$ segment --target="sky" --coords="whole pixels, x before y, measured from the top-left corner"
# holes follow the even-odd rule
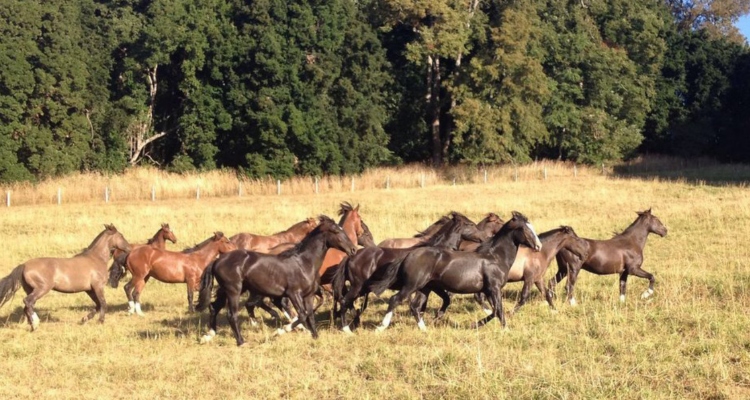
[[[736,25],[743,34],[748,41],[749,43],[750,41],[750,15],[746,15],[742,17],[741,17],[735,25]]]

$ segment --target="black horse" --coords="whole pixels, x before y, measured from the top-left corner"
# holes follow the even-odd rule
[[[414,249],[431,247],[458,250],[460,244],[465,240],[476,242],[480,242],[486,238],[485,234],[470,220],[462,214],[455,212],[451,212],[449,221],[442,226],[438,232],[426,241],[413,247],[400,249],[396,248],[370,247],[361,250],[356,254],[343,260],[333,277],[334,305],[340,304],[340,311],[335,311],[336,316],[341,318],[341,327],[346,333],[359,326],[360,318],[368,303],[368,294],[372,291],[370,286],[371,282],[381,281],[384,271],[394,264],[399,264]],[[354,302],[359,297],[365,298],[351,325],[346,322],[346,312],[353,308]],[[438,289],[435,293],[443,299],[444,304],[450,301],[447,293]],[[345,285],[346,279],[351,283],[347,292]]]
[[[504,327],[506,323],[502,305],[502,289],[506,282],[519,245],[523,244],[538,251],[543,246],[526,217],[517,212],[513,212],[513,217],[507,221],[493,238],[485,242],[474,252],[465,252],[426,247],[413,250],[401,263],[390,265],[381,281],[372,285],[373,292],[379,293],[395,285],[400,286],[401,290],[390,298],[386,314],[378,331],[382,331],[388,327],[395,308],[410,296],[416,294],[410,303],[410,307],[420,329],[426,329],[420,313],[430,291],[445,291],[465,294],[482,293],[489,299],[493,312],[475,325],[482,326],[495,317],[499,318]]]
[[[649,234],[654,233],[662,237],[667,236],[667,229],[658,218],[651,213],[651,209],[641,212],[637,212],[638,216],[634,222],[622,232],[607,240],[584,239],[588,245],[588,255],[583,261],[568,250],[561,250],[557,255],[558,271],[549,283],[548,293],[554,294],[555,285],[568,275],[567,288],[567,294],[568,302],[572,305],[577,305],[573,292],[579,271],[583,269],[597,275],[620,274],[620,301],[624,302],[628,276],[633,275],[649,280],[649,288],[643,292],[641,297],[645,299],[654,294],[653,288],[655,280],[652,274],[642,269],[643,257],[643,251]]]
[[[336,248],[350,255],[355,253],[355,246],[340,227],[328,217],[321,215],[319,225],[293,248],[278,255],[267,255],[244,250],[236,250],[223,255],[207,268],[201,279],[198,310],[205,310],[210,305],[210,331],[203,337],[202,342],[208,341],[216,334],[218,313],[228,302],[228,319],[239,347],[245,343],[239,328],[238,319],[241,293],[249,290],[253,295],[270,297],[275,301],[288,296],[299,316],[292,327],[301,323],[310,330],[313,338],[318,336],[314,322],[313,300],[319,288],[318,270],[326,253],[329,248]],[[214,277],[218,283],[215,302],[210,303]]]

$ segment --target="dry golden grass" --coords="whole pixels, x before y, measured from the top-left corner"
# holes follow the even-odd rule
[[[421,333],[404,305],[398,310],[391,328],[382,334],[372,332],[386,308],[382,300],[371,301],[363,326],[352,338],[329,328],[326,304],[317,318],[322,337],[316,341],[303,332],[273,338],[274,322],[255,330],[242,318],[247,348],[237,348],[222,313],[219,332],[212,345],[198,345],[208,316],[187,314],[185,286],[149,282],[142,296],[146,317],[127,316],[123,289],[105,289],[110,308],[104,325],[76,323],[92,307],[87,295],[51,293],[37,303],[42,326],[32,334],[22,317],[21,292],[0,310],[0,398],[306,398],[733,398],[750,397],[750,252],[743,239],[750,234],[750,197],[747,189],[737,186],[712,186],[650,180],[612,179],[587,169],[576,178],[550,167],[548,179],[490,179],[490,184],[456,184],[443,177],[421,188],[412,183],[411,188],[348,190],[347,182],[316,195],[304,191],[216,198],[126,201],[29,205],[0,209],[1,239],[7,250],[0,265],[0,277],[29,258],[44,256],[70,256],[89,244],[105,223],[113,222],[131,242],[142,242],[157,230],[160,222],[169,222],[179,239],[177,250],[207,238],[213,231],[273,233],[307,217],[323,213],[333,216],[341,200],[362,204],[362,215],[378,241],[388,237],[411,235],[451,209],[477,220],[490,210],[506,217],[511,210],[523,211],[541,232],[567,223],[583,237],[604,238],[632,223],[636,211],[650,207],[670,229],[667,238],[651,237],[646,248],[644,268],[656,274],[656,296],[649,301],[638,299],[647,281],[630,278],[627,303],[618,302],[618,277],[581,273],[577,286],[578,308],[557,301],[559,313],[551,314],[537,292],[519,313],[509,317],[508,332],[495,323],[476,331],[468,326],[484,313],[466,297],[455,299],[444,321]],[[512,308],[521,284],[509,284],[505,291],[506,310]],[[201,184],[221,186],[222,173],[205,177]]]

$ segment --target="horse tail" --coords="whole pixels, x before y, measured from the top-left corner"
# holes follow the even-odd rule
[[[349,268],[348,265],[349,257],[347,256],[339,263],[338,267],[335,271],[334,275],[332,279],[333,299],[334,315],[336,315],[338,307],[338,302],[342,299],[345,294],[344,292],[346,288],[345,286],[345,282],[348,276],[348,272]]]
[[[201,282],[199,292],[198,304],[197,305],[196,310],[200,312],[206,310],[210,304],[214,283],[214,271],[213,271],[216,261],[213,261],[204,271],[201,277]]]
[[[4,305],[8,301],[10,300],[21,285],[21,281],[23,278],[23,273],[25,268],[25,264],[21,264],[14,269],[9,275],[0,280],[0,306]]]
[[[120,252],[113,257],[113,262],[109,269],[109,277],[108,284],[113,288],[117,288],[120,280],[125,276],[126,270],[126,264],[128,253]]]
[[[384,267],[381,278],[370,283],[370,291],[379,296],[387,289],[391,287],[396,283],[399,276],[399,271],[401,270],[401,266],[404,260],[409,253],[407,251],[403,256],[391,262]]]

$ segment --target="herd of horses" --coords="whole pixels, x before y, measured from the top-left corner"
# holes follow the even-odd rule
[[[567,276],[567,301],[575,306],[574,288],[580,269],[596,274],[620,274],[620,300],[625,301],[627,280],[630,275],[648,279],[650,284],[641,298],[647,298],[654,294],[654,276],[642,269],[644,247],[649,233],[665,236],[668,230],[650,210],[642,211],[631,225],[610,239],[600,240],[581,238],[567,225],[537,235],[532,225],[524,215],[514,211],[506,222],[492,212],[477,224],[459,212],[450,212],[413,237],[388,239],[376,245],[371,232],[359,214],[359,206],[341,203],[338,223],[326,216],[306,219],[281,232],[268,236],[242,233],[229,237],[218,231],[196,246],[180,251],[165,250],[166,241],[178,242],[168,224],[164,224],[146,244],[129,244],[113,225],[107,225],[86,249],[71,258],[36,258],[22,263],[0,282],[0,307],[20,288],[25,289],[24,312],[33,332],[41,321],[34,310],[35,302],[51,290],[67,293],[87,292],[96,307],[82,319],[83,323],[99,314],[99,321],[103,323],[107,306],[103,290],[107,283],[116,288],[128,271],[132,277],[124,287],[130,313],[142,315],[140,297],[150,277],[168,283],[187,283],[188,311],[210,310],[209,331],[200,339],[203,344],[216,336],[218,313],[225,308],[238,346],[245,344],[238,321],[242,294],[250,294],[244,304],[252,324],[256,325],[255,308],[260,307],[280,321],[279,310],[289,323],[278,331],[279,335],[297,328],[309,330],[314,339],[318,336],[314,314],[328,292],[333,298],[333,314],[344,332],[350,333],[359,326],[370,292],[380,296],[386,289],[395,290],[378,331],[388,328],[395,309],[406,300],[420,330],[427,329],[423,318],[429,294],[436,294],[443,301],[434,318],[443,318],[454,294],[472,294],[488,315],[473,325],[479,327],[496,318],[505,326],[501,292],[507,282],[524,282],[514,311],[518,311],[528,300],[532,284],[536,286],[553,310],[555,285]],[[553,258],[557,260],[558,271],[546,286],[543,278]],[[361,298],[360,307],[354,311],[356,300]],[[194,301],[195,290],[199,293],[197,306]]]

